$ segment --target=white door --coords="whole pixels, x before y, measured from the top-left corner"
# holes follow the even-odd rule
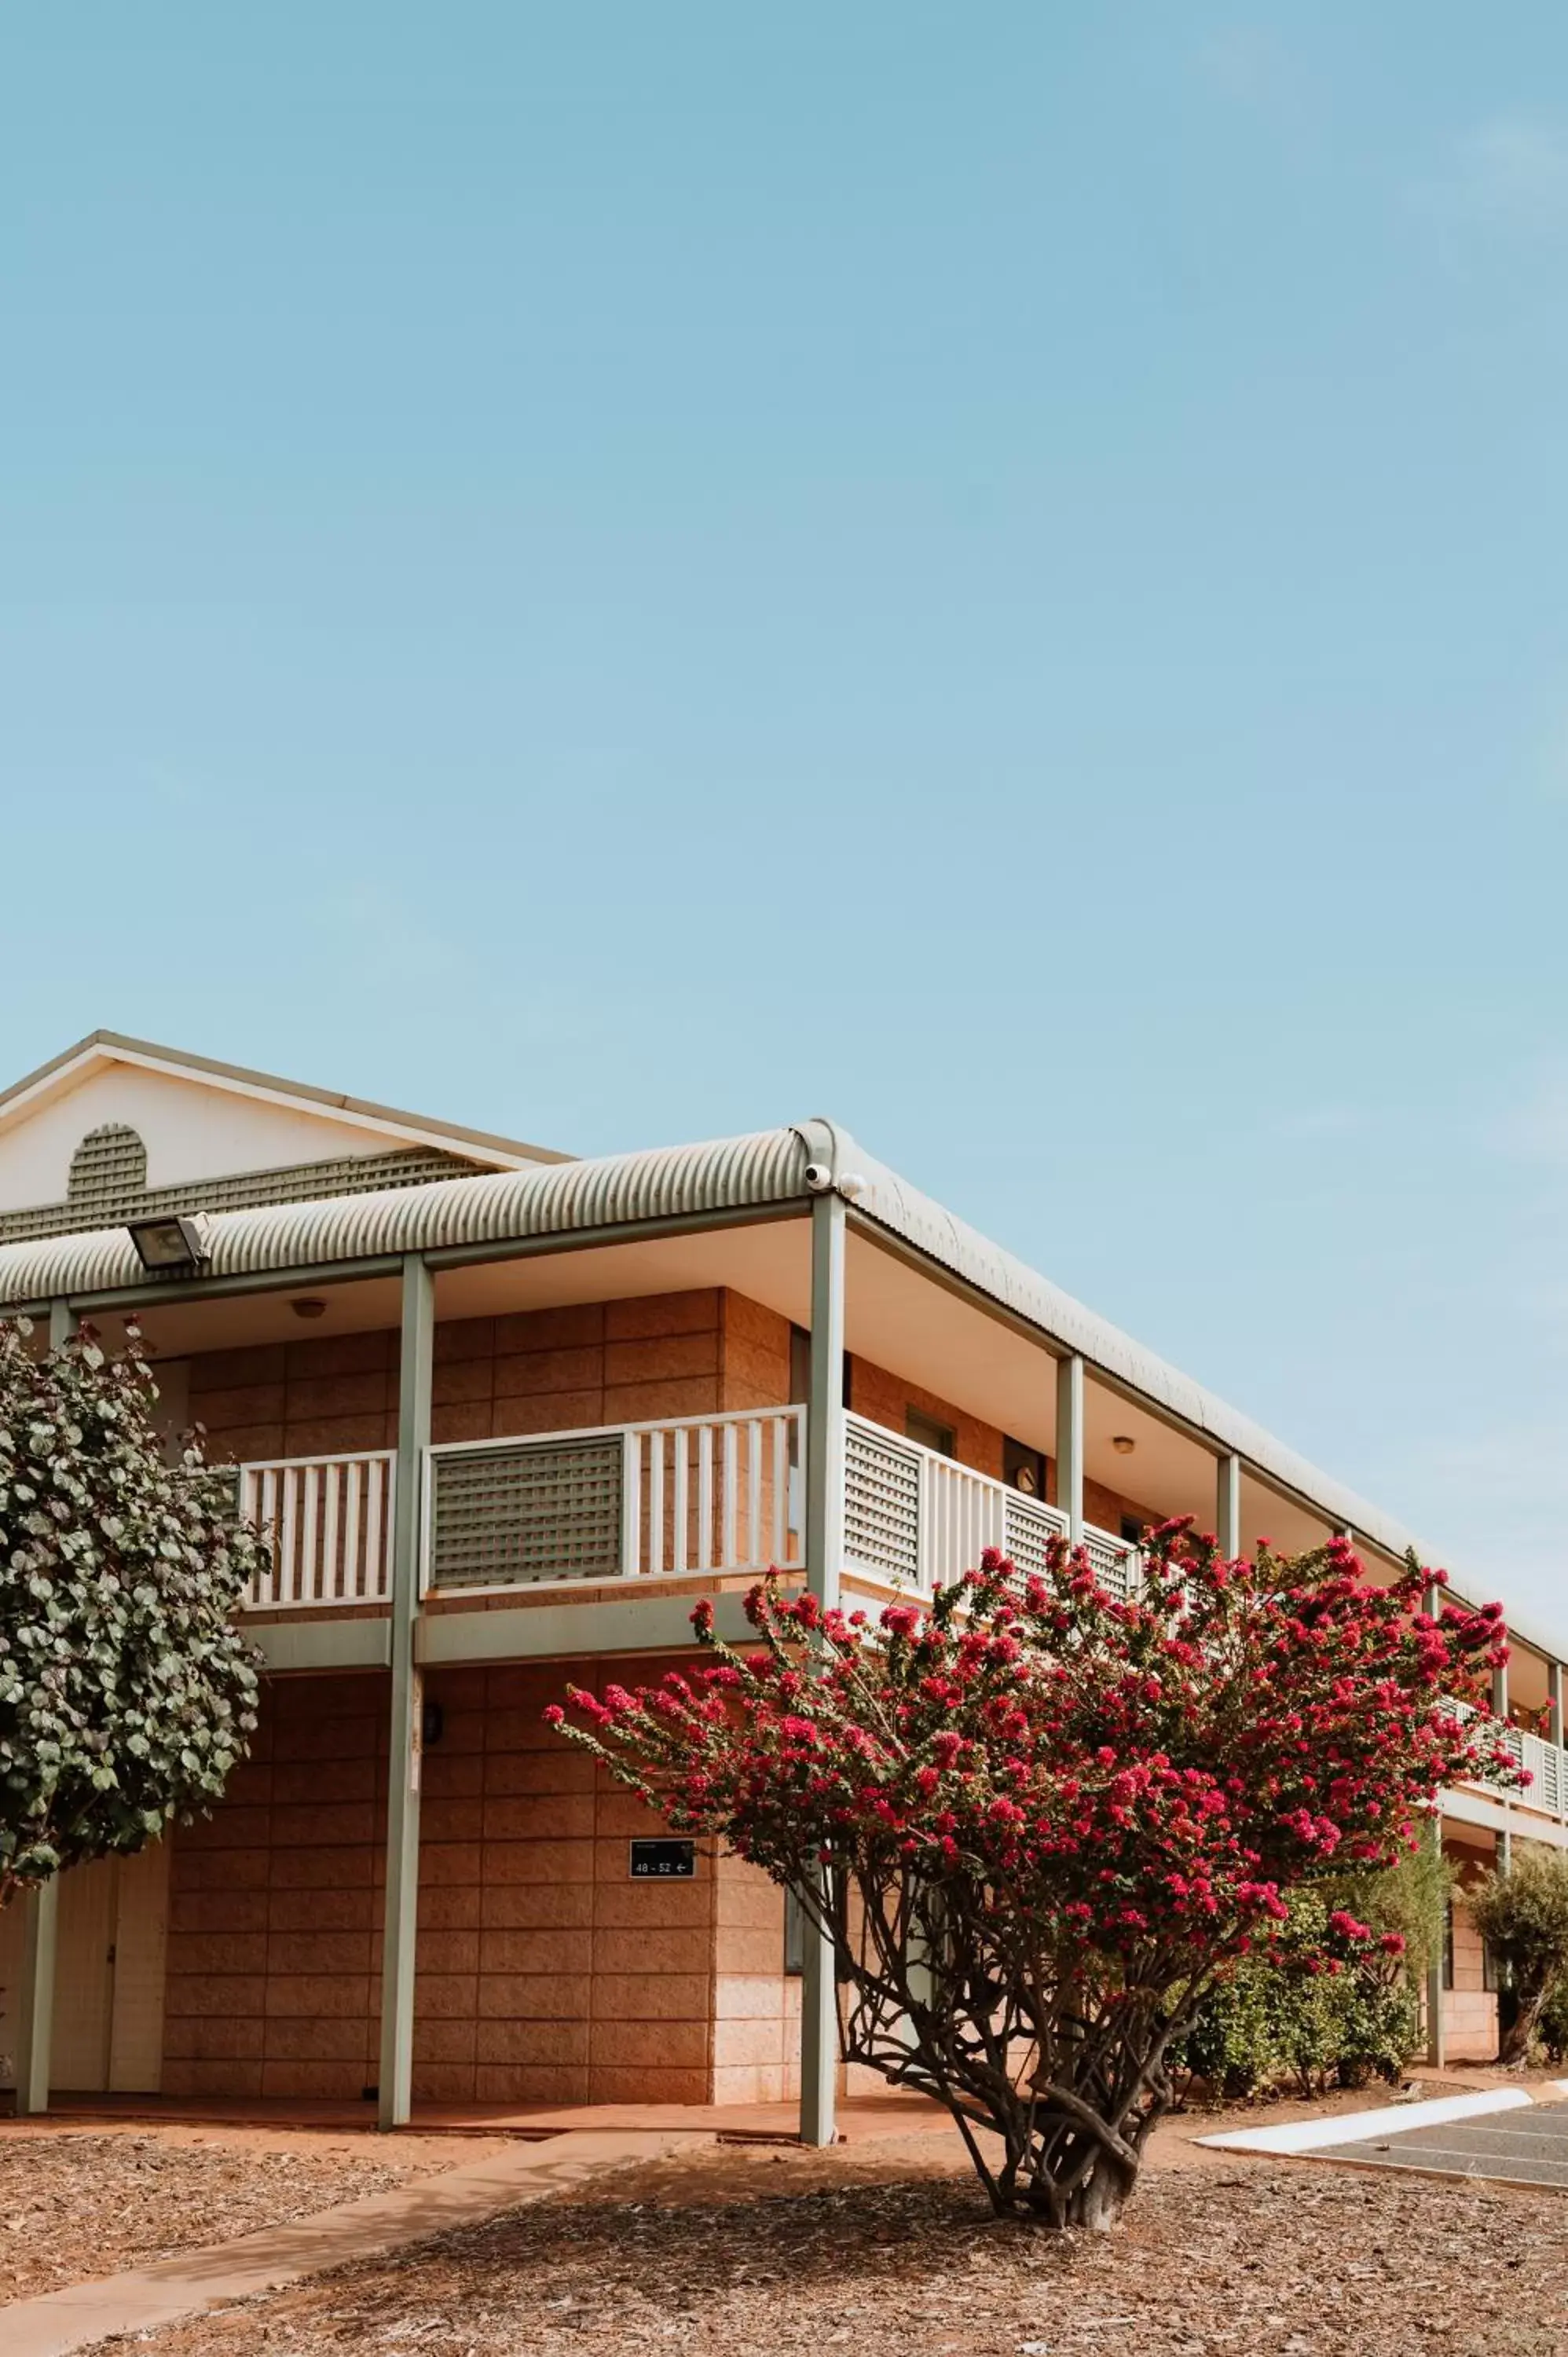
[[[166,1915],[167,1851],[160,1842],[134,1857],[106,1858],[71,1870],[60,1878],[50,2085],[60,2092],[156,2092],[160,2083]]]
[[[58,1897],[56,1966],[50,2085],[63,2092],[102,2092],[108,2087],[115,1936],[117,1859],[108,1858],[68,1870],[60,1877]]]

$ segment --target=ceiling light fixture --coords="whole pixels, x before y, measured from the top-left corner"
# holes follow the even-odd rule
[[[325,1314],[327,1304],[323,1298],[313,1297],[293,1298],[290,1305],[295,1316],[305,1320],[316,1320]]]
[[[1112,1441],[1112,1447],[1116,1453],[1125,1456],[1133,1453],[1135,1442],[1133,1437],[1124,1434],[1113,1436]]]

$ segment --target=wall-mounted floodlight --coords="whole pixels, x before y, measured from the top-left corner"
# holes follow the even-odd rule
[[[173,1216],[128,1223],[128,1232],[142,1265],[151,1275],[191,1275],[210,1258],[203,1222],[199,1217]]]

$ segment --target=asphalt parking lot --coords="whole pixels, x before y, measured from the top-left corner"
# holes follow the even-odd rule
[[[1538,2187],[1568,2188],[1568,2101],[1518,2109],[1466,2121],[1421,2126],[1314,2148],[1313,2158],[1351,2161],[1363,2166],[1414,2170]]]

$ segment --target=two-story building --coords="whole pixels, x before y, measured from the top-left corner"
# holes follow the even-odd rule
[[[520,2110],[568,2104],[800,2102],[808,2137],[830,2135],[836,2081],[832,1974],[769,1881],[710,1847],[649,1849],[660,1828],[540,1718],[569,1680],[591,1687],[690,1657],[692,1600],[705,1593],[737,1636],[743,1590],[768,1565],[872,1604],[954,1576],[993,1542],[1027,1564],[1057,1531],[1085,1544],[1108,1582],[1131,1579],[1146,1523],[1191,1512],[1232,1551],[1351,1534],[1373,1576],[1394,1573],[1411,1539],[1402,1527],[876,1163],[833,1122],[817,1118],[741,1137],[582,1160],[108,1034],[96,1034],[0,1095],[0,1305],[59,1335],[87,1318],[113,1343],[134,1317],[153,1355],[170,1436],[197,1422],[274,1544],[273,1572],[244,1610],[268,1669],[260,1738],[218,1809],[134,1858],[83,1867],[0,1919],[0,1979],[17,2106],[38,2111],[55,2091],[372,2104],[389,2126],[419,2104]],[[1535,1776],[1525,1794],[1449,1793],[1442,1839],[1466,1873],[1514,1839],[1566,1843],[1561,1641],[1515,1621],[1497,1698]],[[1495,1999],[1462,1903],[1427,2005],[1434,2057],[1495,2051]]]

